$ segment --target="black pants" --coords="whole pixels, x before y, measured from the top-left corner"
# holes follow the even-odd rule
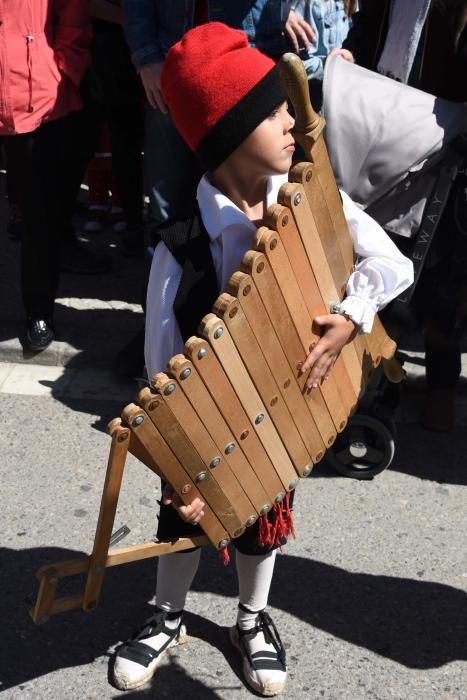
[[[7,167],[13,181],[24,222],[24,232],[21,245],[21,288],[24,307],[28,318],[39,318],[52,319],[54,302],[59,280],[61,239],[69,228],[76,191],[75,176],[77,158],[79,154],[81,132],[79,111],[65,117],[43,124],[33,132],[5,137],[4,143],[7,159]]]
[[[414,295],[414,305],[424,330],[426,362],[426,376],[428,387],[433,390],[444,389],[455,389],[461,373],[461,354],[460,339],[462,330],[459,324],[459,309],[467,292],[467,213],[466,209],[467,205],[464,191],[467,187],[467,177],[465,173],[460,173],[457,178],[452,190],[433,242],[433,251],[427,264],[423,270]]]

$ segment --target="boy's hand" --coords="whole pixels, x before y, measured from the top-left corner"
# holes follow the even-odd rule
[[[188,506],[184,505],[179,497],[171,486],[167,485],[164,488],[162,496],[162,501],[164,505],[172,505],[176,510],[181,518],[185,521],[194,525],[198,524],[199,520],[203,517],[204,513],[203,509],[205,504],[199,498],[195,498],[193,502]]]
[[[305,385],[310,389],[318,387],[323,380],[327,379],[332,368],[344,345],[352,340],[357,331],[358,327],[352,320],[341,314],[330,314],[317,317],[313,321],[325,330],[323,334],[310,353],[301,367],[301,373],[310,372]]]
[[[162,113],[166,114],[168,110],[161,91],[161,75],[163,64],[162,60],[161,62],[150,63],[145,65],[138,70],[149,104],[155,109],[159,109]]]
[[[297,13],[292,10],[290,10],[285,26],[285,31],[288,38],[293,47],[294,51],[298,53],[301,45],[307,49],[310,48],[311,43],[316,43],[316,36],[311,26]]]

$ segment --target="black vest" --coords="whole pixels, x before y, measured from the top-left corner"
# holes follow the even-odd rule
[[[182,221],[170,222],[159,227],[156,231],[154,245],[162,240],[182,269],[182,275],[173,306],[174,314],[178,323],[184,342],[191,336],[198,334],[198,328],[203,316],[210,312],[219,292],[217,277],[212,258],[210,247],[210,238],[198,213],[192,217]]]

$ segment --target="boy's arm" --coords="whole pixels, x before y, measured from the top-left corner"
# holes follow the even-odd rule
[[[376,312],[386,305],[413,282],[413,263],[401,253],[376,221],[359,209],[345,193],[341,192],[345,216],[353,239],[357,260],[355,270],[348,280],[345,299],[340,305],[340,313],[321,316],[314,319],[314,323],[318,324],[323,330],[323,335],[304,362],[301,368],[302,373],[310,372],[306,383],[308,388],[316,387],[326,378],[345,344],[351,341],[358,331],[370,332]]]

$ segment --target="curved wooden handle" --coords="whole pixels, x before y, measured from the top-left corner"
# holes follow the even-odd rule
[[[310,101],[308,80],[304,65],[301,59],[295,53],[284,53],[278,64],[281,78],[295,111],[295,129],[298,133],[310,135],[317,130],[321,131],[324,125],[324,120],[314,110]]]

